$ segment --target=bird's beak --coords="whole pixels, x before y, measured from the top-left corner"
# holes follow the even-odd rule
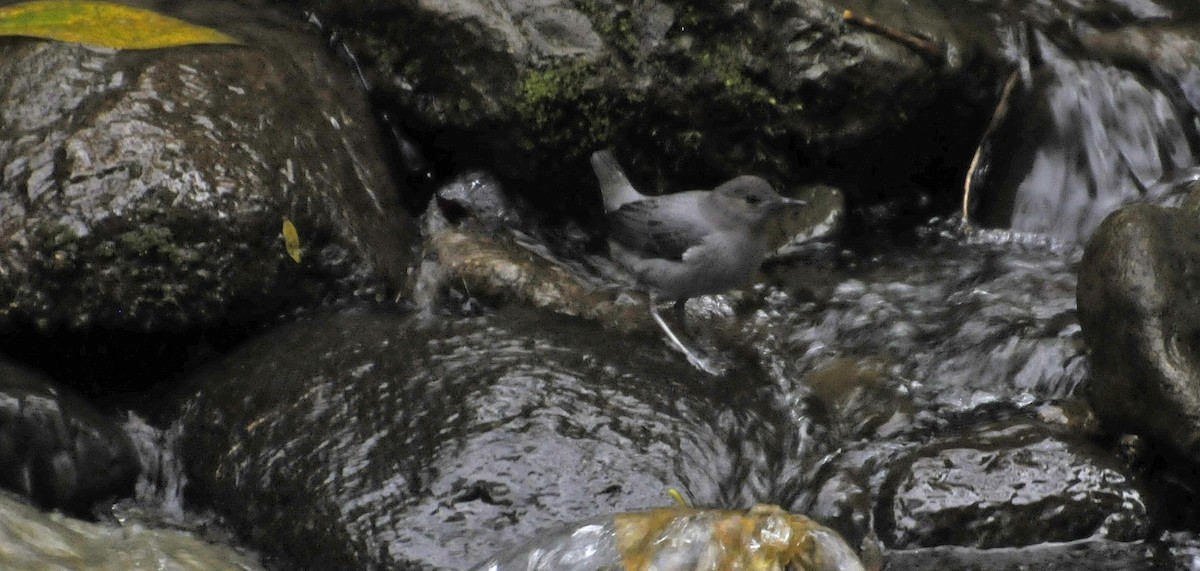
[[[778,210],[790,207],[801,207],[809,205],[807,201],[785,197],[780,197],[780,200],[774,204],[774,209]]]

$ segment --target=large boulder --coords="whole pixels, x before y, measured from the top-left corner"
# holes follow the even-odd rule
[[[318,40],[292,24],[273,20],[269,15],[222,4],[209,12],[232,22],[226,30],[244,41],[243,45],[190,47],[142,52],[126,52],[38,40],[5,39],[0,50],[0,234],[0,331],[31,325],[42,331],[106,328],[143,332],[184,329],[250,319],[338,294],[365,293],[379,296],[404,291],[415,229],[401,206],[370,112],[349,71],[331,61]],[[283,220],[290,220],[300,235],[300,262],[291,260],[281,235]]]
[[[1091,349],[1092,375],[1089,386],[1091,403],[1099,417],[1114,429],[1143,434],[1192,461],[1200,463],[1200,356],[1196,342],[1200,335],[1200,226],[1194,210],[1140,205],[1120,209],[1105,220],[1089,242],[1080,266],[1077,297],[1080,325]]]
[[[667,491],[674,487],[699,505],[719,504],[722,492],[737,488],[739,471],[731,446],[755,458],[763,441],[730,429],[736,394],[669,356],[661,343],[629,343],[626,337],[611,338],[597,324],[525,310],[447,322],[384,314],[352,313],[299,321],[257,338],[191,380],[182,420],[190,500],[219,511],[256,547],[313,569],[465,569],[504,548],[524,544],[545,528],[610,513],[671,504]]]
[[[983,120],[978,102],[991,96],[996,43],[984,18],[960,12],[953,23],[931,2],[910,2],[898,7],[877,3],[786,0],[735,3],[670,0],[466,0],[454,2],[386,0],[365,3],[334,0],[300,1],[351,44],[380,95],[394,102],[417,137],[457,163],[474,156],[505,178],[539,183],[525,187],[558,208],[579,209],[594,202],[586,158],[596,149],[614,144],[635,176],[669,188],[705,185],[751,169],[787,183],[833,173],[894,183],[915,173],[956,170],[945,165],[966,163]],[[895,28],[932,39],[935,54],[929,54],[842,19],[845,8],[865,8],[865,14]]]
[[[122,497],[132,492],[139,468],[133,444],[122,428],[72,391],[29,369],[0,359],[0,486],[22,495],[44,508],[62,510],[77,514],[88,514],[94,502],[107,498]]]

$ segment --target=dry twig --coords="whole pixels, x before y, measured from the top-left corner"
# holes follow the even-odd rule
[[[938,44],[913,34],[879,22],[869,17],[857,14],[850,10],[844,10],[843,15],[843,20],[850,23],[855,24],[867,30],[884,36],[905,46],[914,51],[933,66],[939,66],[945,62],[944,50]]]
[[[962,221],[964,225],[968,223],[971,198],[971,192],[975,175],[980,166],[983,155],[989,145],[992,134],[1007,115],[1012,92],[1019,78],[1018,71],[1013,71],[1009,76],[1002,90],[1001,95],[987,127],[981,137],[968,169],[967,176],[965,180],[962,205]]]

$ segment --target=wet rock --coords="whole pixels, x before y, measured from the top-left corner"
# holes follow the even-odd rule
[[[768,222],[768,243],[772,251],[771,257],[785,256],[803,248],[805,244],[817,240],[832,241],[843,229],[846,216],[845,194],[840,190],[826,185],[812,185],[788,196],[805,201],[807,206],[799,207],[790,207]]]
[[[736,400],[736,381],[718,388],[703,383],[696,372],[668,355],[661,344],[614,341],[597,325],[525,310],[450,322],[428,322],[392,315],[354,313],[297,322],[253,341],[194,379],[183,418],[189,497],[224,514],[253,545],[309,568],[370,568],[463,569],[500,550],[526,541],[544,527],[608,513],[671,504],[666,489],[674,487],[699,506],[715,503],[735,468],[726,446],[756,446],[719,429],[718,417]]]
[[[422,220],[422,229],[426,239],[424,258],[415,282],[414,299],[425,309],[447,306],[446,300],[451,294],[494,305],[516,304],[547,309],[562,314],[594,319],[624,331],[653,330],[644,295],[635,293],[632,281],[622,279],[619,270],[606,258],[574,252],[575,256],[555,251],[536,226],[528,222],[527,206],[506,193],[496,178],[487,172],[475,171],[455,177],[438,189]]]
[[[931,154],[968,153],[974,128],[946,131],[946,137],[963,139],[963,145],[912,146],[913,126],[924,112],[939,119],[937,124],[973,124],[984,120],[956,103],[974,98],[974,86],[989,83],[994,41],[984,29],[992,25],[965,12],[953,23],[929,2],[910,2],[901,7],[872,2],[870,15],[895,27],[926,36],[945,48],[945,66],[932,66],[907,46],[841,20],[846,4],[821,0],[788,0],[734,4],[669,0],[564,1],[560,0],[469,0],[451,3],[388,0],[367,4],[329,0],[302,1],[361,51],[372,83],[404,109],[423,142],[456,157],[487,156],[503,178],[540,182],[537,189],[522,189],[559,208],[577,209],[584,205],[578,181],[590,178],[586,158],[596,149],[615,144],[628,151],[631,168],[664,183],[695,187],[751,170],[782,180],[813,180],[812,166],[837,153],[844,173],[877,173],[890,184],[935,163]]]
[[[91,405],[68,389],[34,372],[0,359],[0,485],[29,498],[44,508],[63,510],[78,514],[87,514],[94,503],[103,499],[124,496],[132,492],[138,469],[138,461],[131,442],[120,426],[105,417]]]
[[[1100,451],[1037,434],[984,434],[981,440],[942,442],[915,455],[910,464],[894,467],[895,487],[885,491],[891,495],[892,534],[883,536],[890,544],[901,547],[957,545],[985,548],[1067,541],[1097,536],[1124,542],[1145,538],[1149,529],[1146,500],[1133,483],[1131,475],[1122,472],[1115,461],[1109,461]],[[1003,440],[1013,438],[1031,440],[1016,446]]]
[[[1088,244],[1079,272],[1078,301],[1080,325],[1091,349],[1092,375],[1089,387],[1091,404],[1104,424],[1112,430],[1142,434],[1195,462],[1200,462],[1200,364],[1195,341],[1200,333],[1200,305],[1197,301],[1200,288],[1200,227],[1191,211],[1142,205],[1123,208],[1106,219]]]
[[[921,443],[904,444],[903,440],[848,446],[820,480],[824,480],[814,495],[812,515],[854,538],[872,531],[890,548],[903,549],[949,545],[977,548],[1015,547],[1096,537],[1119,541],[1143,540],[1151,529],[1146,497],[1130,474],[1118,462],[1093,445],[1063,436],[1041,424],[1009,420]],[[857,526],[857,534],[844,530],[844,526]],[[872,506],[866,498],[877,498]]]
[[[623,331],[654,331],[644,295],[633,295],[611,284],[607,286],[562,262],[562,258],[544,257],[508,236],[484,233],[468,228],[449,228],[432,237],[430,244],[438,260],[436,283],[433,287],[461,287],[465,294],[494,305],[518,304],[551,310],[561,314],[585,317],[596,320]]]
[[[942,547],[907,550],[891,550],[885,554],[887,569],[906,570],[929,569],[969,569],[973,571],[1018,571],[1030,569],[1052,569],[1056,571],[1124,571],[1134,569],[1190,569],[1182,557],[1178,558],[1182,566],[1173,566],[1173,558],[1155,546],[1140,542],[1121,542],[1105,540],[1088,540],[1078,542],[1036,545],[1018,548],[981,549],[958,547]]]
[[[885,360],[838,358],[809,373],[803,381],[810,391],[814,414],[838,439],[886,438],[893,435],[902,428],[910,425],[915,409],[909,397],[889,381],[895,365]]]
[[[0,493],[0,556],[0,568],[30,571],[52,571],[64,569],[98,571],[128,571],[132,569],[167,569],[175,571],[257,571],[264,568],[251,557],[227,547],[205,542],[188,532],[130,521],[123,525],[91,523],[41,511]]]
[[[345,70],[330,63],[316,40],[269,16],[221,3],[210,7],[209,17],[219,13],[245,45],[127,52],[32,40],[7,41],[0,48],[0,95],[6,103],[0,115],[0,312],[0,329],[29,324],[43,331],[105,327],[141,332],[215,325],[235,314],[242,321],[337,295],[404,292],[416,227],[402,210],[364,99]],[[290,260],[281,237],[281,220],[292,220],[300,236],[301,262]]]
[[[430,215],[426,220],[426,236],[445,227],[441,220],[453,224],[468,221],[473,225],[492,230],[522,228],[526,226],[524,212],[527,207],[519,204],[515,198],[509,196],[497,178],[488,171],[474,170],[454,177],[435,191],[435,204],[430,205]]]
[[[1200,111],[1200,72],[1193,63],[1200,57],[1200,27],[1194,23],[1166,23],[1158,21],[1083,36],[1083,45],[1097,55],[1108,58],[1119,64],[1160,77],[1179,99],[1178,103],[1191,106],[1193,110]]]

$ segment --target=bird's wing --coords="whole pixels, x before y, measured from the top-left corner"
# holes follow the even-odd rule
[[[624,247],[642,256],[672,260],[681,260],[687,250],[700,244],[711,231],[706,221],[695,215],[693,210],[667,205],[655,197],[624,204],[618,209],[608,214],[609,238]]]

